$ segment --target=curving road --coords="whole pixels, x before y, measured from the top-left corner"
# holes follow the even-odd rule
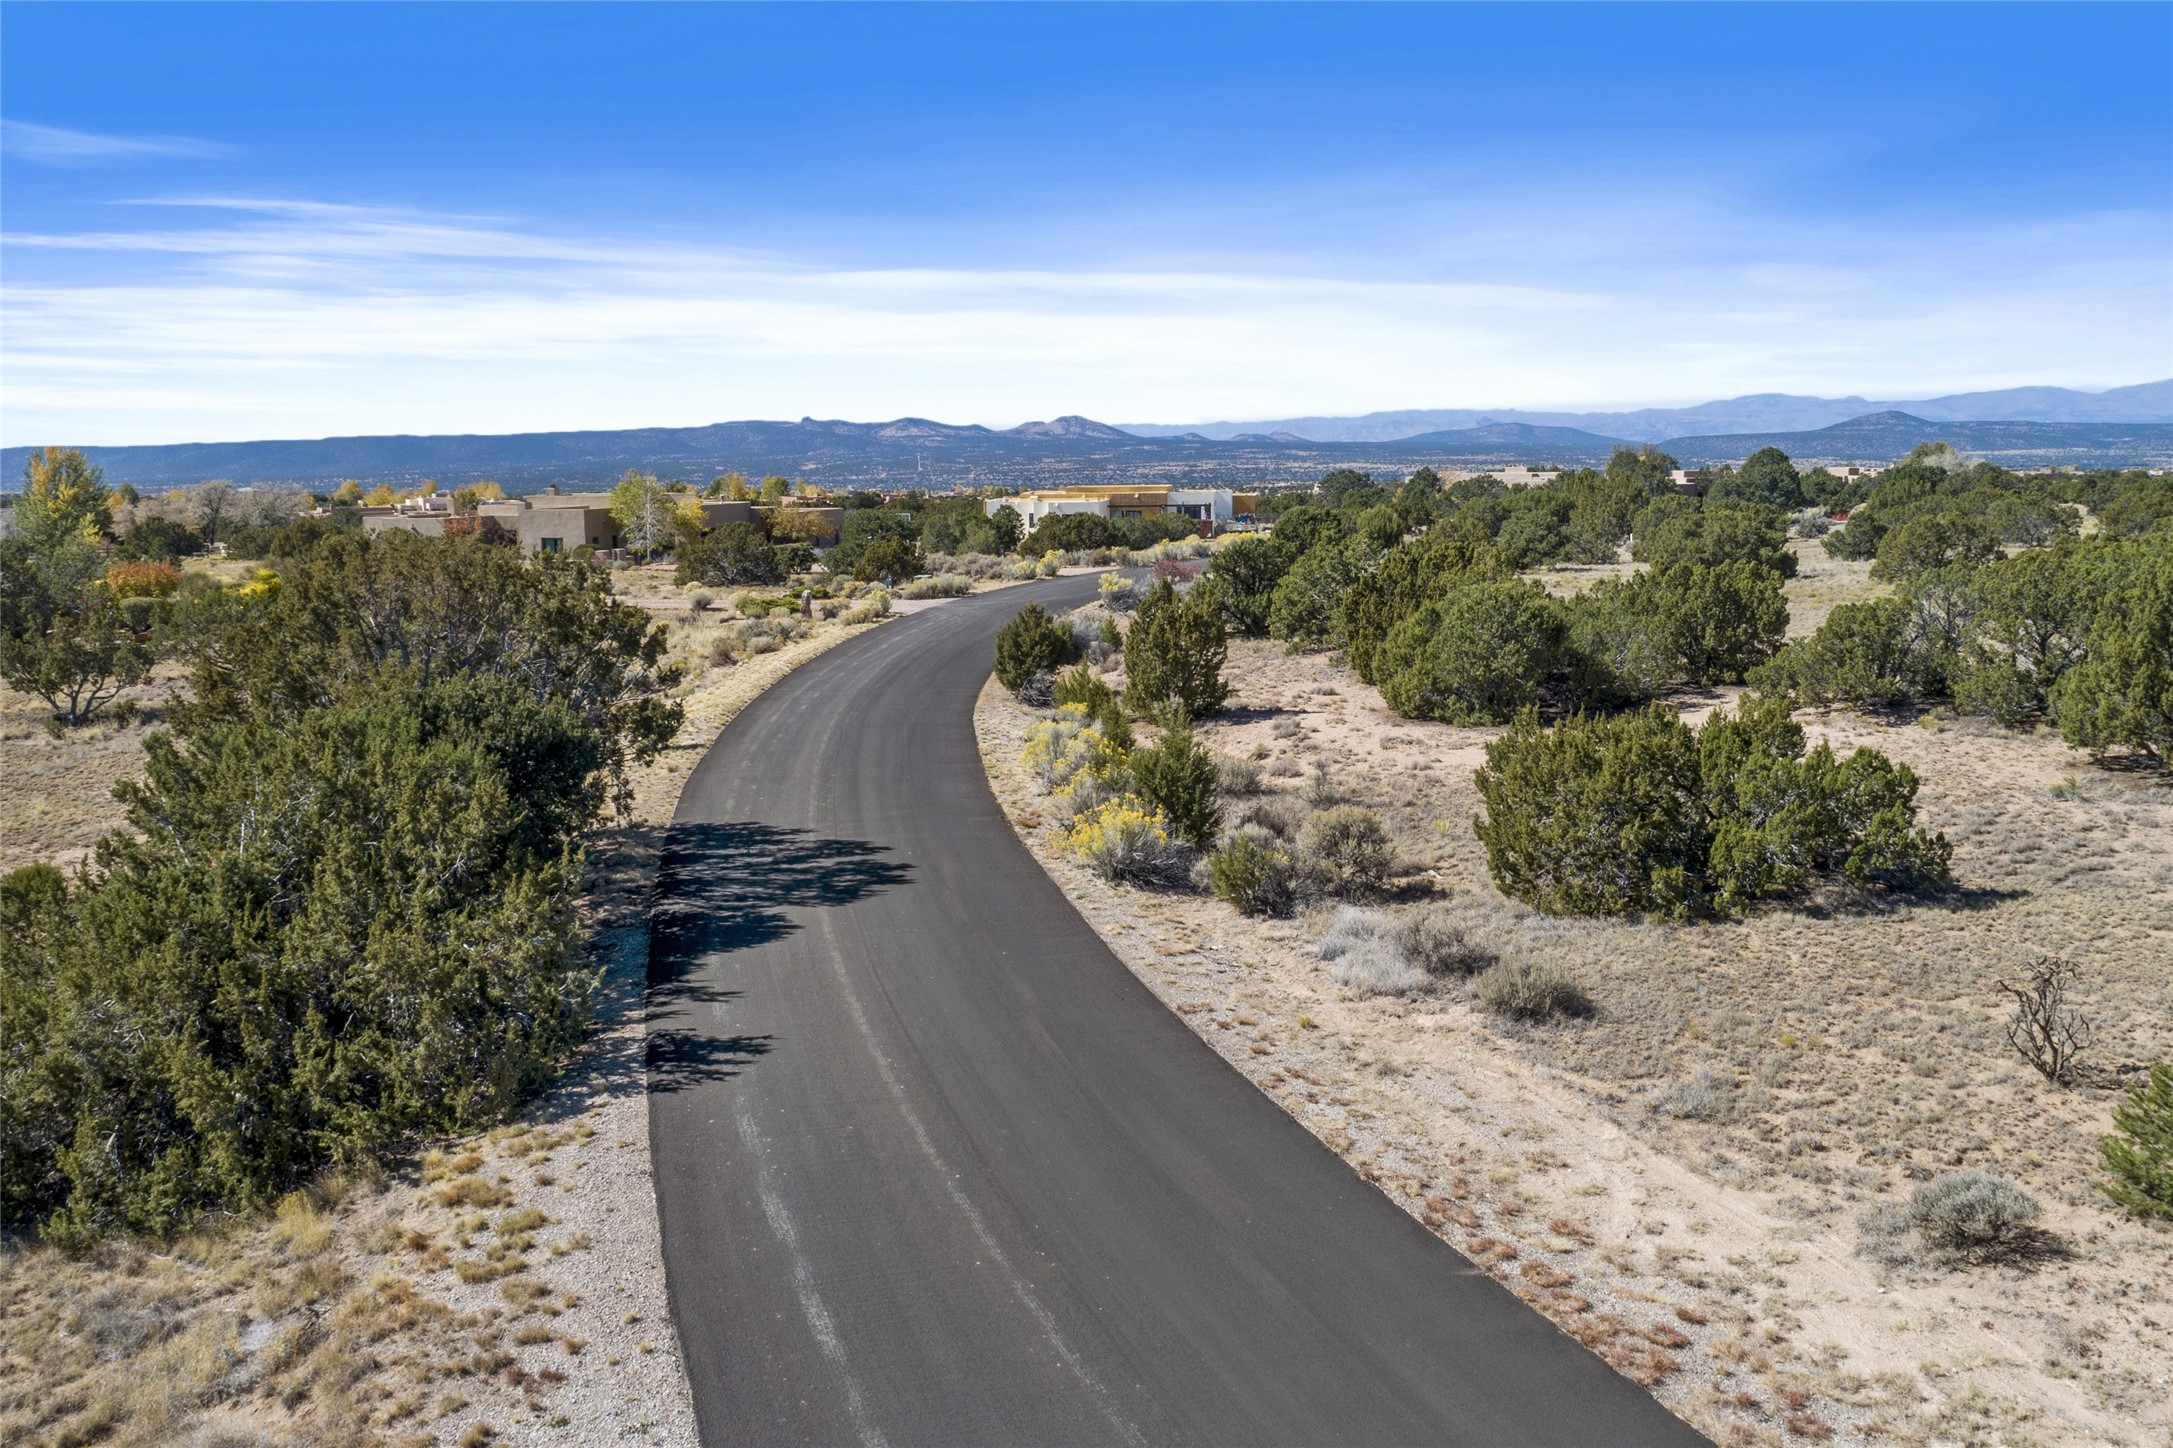
[[[706,1444],[1178,1444],[1697,1444],[1703,1440],[1408,1218],[1199,1041],[1110,953],[1016,840],[986,784],[969,719],[999,625],[1029,599],[1069,608],[1093,595],[1091,576],[967,598],[875,630],[802,666],[734,719],[688,780],[666,848],[652,942],[650,1076],[652,1139],[669,1290]]]

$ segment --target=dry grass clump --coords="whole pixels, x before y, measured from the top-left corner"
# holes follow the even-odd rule
[[[1333,896],[1364,897],[1378,892],[1394,869],[1394,856],[1388,835],[1378,812],[1358,805],[1334,805],[1317,811],[1299,828],[1297,842],[1309,874],[1323,893]]]
[[[1045,567],[1043,560],[1018,558],[1011,555],[966,554],[959,555],[929,553],[924,556],[928,567],[937,574],[959,574],[976,581],[1017,582],[1055,575],[1055,567]]]
[[[2045,1240],[2037,1225],[2043,1210],[2034,1198],[2004,1178],[1973,1170],[1945,1174],[1915,1189],[1905,1205],[1883,1204],[1866,1212],[1860,1223],[1862,1254],[1894,1266],[1922,1259],[1945,1266],[2015,1260],[2042,1248]],[[1910,1251],[1909,1236],[1918,1250]]]
[[[1702,1069],[1693,1077],[1676,1081],[1660,1089],[1651,1099],[1650,1105],[1655,1112],[1681,1120],[1720,1122],[1732,1119],[1738,1111],[1738,1097],[1731,1084],[1709,1069]]]
[[[910,600],[952,598],[967,595],[973,591],[973,579],[961,573],[947,571],[908,581],[897,588],[896,596]]]
[[[1493,958],[1448,908],[1427,905],[1401,913],[1347,905],[1338,909],[1314,947],[1319,958],[1334,965],[1336,982],[1362,996],[1409,995],[1429,991],[1481,969]]]
[[[837,615],[838,623],[848,626],[857,626],[876,621],[890,615],[893,601],[889,593],[879,591],[868,595]]]
[[[548,1246],[553,1258],[588,1246],[585,1238],[545,1241],[554,1220],[539,1204],[517,1202],[495,1219],[460,1215],[469,1192],[450,1204],[422,1183],[368,1184],[329,1178],[284,1200],[268,1220],[231,1223],[160,1247],[115,1240],[82,1257],[18,1243],[0,1253],[0,1441],[46,1448],[98,1443],[134,1448],[190,1441],[337,1446],[411,1441],[433,1385],[467,1384],[442,1398],[437,1417],[511,1389],[510,1407],[534,1408],[567,1374],[510,1351],[503,1344],[575,1354],[584,1342],[546,1325],[579,1302],[529,1270],[524,1255]],[[524,1142],[478,1139],[463,1150],[431,1154],[437,1164],[497,1156],[500,1166],[518,1161]],[[462,1289],[493,1281],[499,1306],[456,1305]],[[469,1243],[480,1232],[489,1238],[483,1256],[454,1261],[440,1242]],[[535,1134],[562,1145],[582,1139],[569,1132]]]
[[[1233,798],[1250,798],[1260,795],[1266,787],[1261,766],[1255,761],[1239,759],[1223,759],[1218,762],[1220,791],[1223,795]]]
[[[1315,944],[1317,955],[1334,966],[1333,975],[1338,984],[1363,996],[1419,993],[1431,987],[1432,979],[1421,967],[1405,958],[1392,937],[1394,921],[1386,912],[1346,906],[1337,911],[1327,930]]]
[[[1479,1003],[1491,1013],[1516,1020],[1535,1022],[1590,1013],[1590,1002],[1574,977],[1557,965],[1525,958],[1500,961],[1479,974],[1474,981],[1474,994]]]

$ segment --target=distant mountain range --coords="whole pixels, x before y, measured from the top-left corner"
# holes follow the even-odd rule
[[[1933,421],[1891,409],[1812,431],[1742,433],[1670,439],[1660,446],[1686,463],[1710,464],[1740,459],[1763,447],[1777,447],[1801,464],[1894,461],[1924,441],[1945,441],[1967,456],[1980,457],[2017,470],[2061,466],[2106,467],[2173,465],[2173,423],[2053,423],[2022,421]]]
[[[703,427],[487,435],[385,436],[84,449],[113,482],[160,489],[210,478],[320,486],[346,479],[408,483],[431,477],[448,487],[488,477],[515,491],[605,484],[630,467],[696,481],[733,469],[753,476],[774,472],[834,487],[1056,486],[1083,483],[1259,484],[1312,479],[1335,467],[1399,474],[1421,465],[1463,469],[1518,464],[1598,465],[1622,440],[1650,440],[1556,423],[1498,419],[1380,439],[1313,440],[1284,427],[1214,439],[1198,431],[1148,437],[1075,415],[1001,430],[907,418],[877,424],[824,420],[726,422]],[[1924,441],[1948,441],[1963,452],[2019,468],[2067,465],[2106,467],[2173,464],[2173,421],[1946,420],[1888,408],[1807,429],[1789,424],[1668,437],[1664,448],[1686,464],[1721,463],[1773,444],[1803,462],[1890,462]],[[14,487],[29,448],[0,450],[0,479]],[[1378,416],[1463,417],[1467,414],[1415,413]],[[2173,400],[2173,382],[2150,385]]]
[[[1571,428],[1634,442],[1660,442],[1679,437],[1808,431],[1882,412],[1898,412],[1933,421],[2134,422],[2173,423],[2173,378],[2093,393],[2053,387],[2027,387],[1908,401],[1870,401],[1856,396],[1836,399],[1782,394],[1757,394],[1676,409],[1644,409],[1626,412],[1553,412],[1454,409],[1375,412],[1355,417],[1304,417],[1262,421],[1173,425],[1124,424],[1124,431],[1139,436],[1192,435],[1216,439],[1256,436],[1283,436],[1320,441],[1389,441],[1504,422]]]

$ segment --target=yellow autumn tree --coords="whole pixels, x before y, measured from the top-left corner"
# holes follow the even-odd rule
[[[79,450],[47,447],[32,451],[25,462],[22,496],[15,509],[16,530],[36,551],[47,552],[73,539],[94,544],[111,526],[111,496],[104,483],[102,471]]]

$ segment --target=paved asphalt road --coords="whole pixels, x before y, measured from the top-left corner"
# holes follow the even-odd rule
[[[1068,608],[1092,596],[1096,580],[1075,577],[958,601],[881,628],[812,660],[744,710],[690,776],[665,853],[651,970],[651,1129],[669,1287],[705,1443],[962,1444],[1677,1445],[1704,1441],[1417,1225],[1210,1051],[1109,952],[1017,841],[986,786],[969,719],[999,624],[1031,598]]]

